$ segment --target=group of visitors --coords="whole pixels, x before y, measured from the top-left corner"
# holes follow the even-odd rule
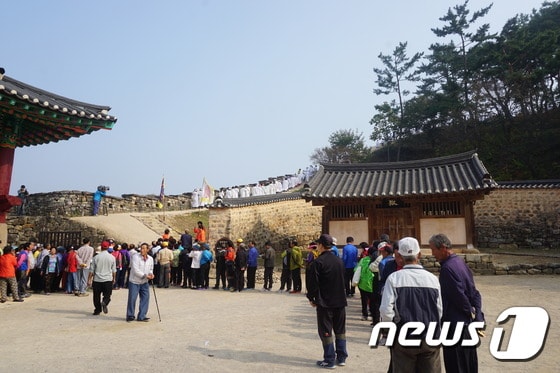
[[[363,241],[359,246],[362,250],[360,255],[352,237],[347,237],[341,258],[337,258],[332,237],[324,233],[313,245],[306,272],[307,297],[311,305],[316,308],[318,332],[323,348],[323,359],[316,362],[319,367],[330,369],[345,365],[348,354],[346,347],[346,312],[347,298],[354,297],[354,287],[359,288],[362,307],[362,320],[367,320],[371,314],[373,326],[381,321],[395,323],[398,331],[410,322],[420,322],[425,326],[421,334],[413,334],[411,328],[406,335],[407,339],[413,339],[419,342],[413,346],[403,344],[397,337],[391,345],[389,372],[442,372],[440,353],[442,349],[445,372],[478,372],[477,346],[463,346],[463,341],[471,339],[468,330],[470,322],[484,321],[481,297],[475,285],[472,273],[464,261],[454,253],[449,238],[442,233],[430,237],[429,244],[432,254],[441,264],[439,279],[420,265],[421,250],[418,241],[412,237],[405,237],[393,243],[386,234],[370,246]],[[430,323],[437,325],[436,333],[445,332],[449,336],[460,336],[453,346],[432,346],[425,342]],[[450,324],[449,330],[440,328],[444,321]]]
[[[441,264],[439,279],[420,265],[421,250],[417,239],[408,236],[392,243],[385,234],[371,245],[363,242],[356,246],[353,237],[348,237],[340,257],[332,236],[324,233],[304,250],[295,239],[288,240],[288,247],[281,252],[282,270],[279,290],[295,294],[302,292],[301,270],[305,268],[306,295],[311,305],[316,308],[318,333],[323,345],[323,359],[316,362],[319,367],[328,368],[345,365],[348,357],[346,346],[346,300],[355,296],[356,286],[360,292],[362,320],[371,320],[373,326],[380,322],[393,322],[399,331],[407,322],[420,322],[426,326],[423,333],[406,337],[419,340],[417,347],[403,346],[396,337],[390,347],[390,372],[441,372],[440,351],[442,351],[445,370],[451,372],[476,372],[478,365],[476,347],[463,347],[460,342],[470,338],[468,327],[471,322],[484,320],[481,297],[474,283],[472,273],[463,260],[454,253],[449,238],[443,234],[433,235],[429,241],[431,253]],[[187,228],[177,241],[167,231],[151,244],[143,243],[138,247],[106,238],[96,250],[86,237],[80,247],[57,248],[30,241],[15,249],[9,245],[4,248],[0,260],[0,302],[6,302],[10,291],[14,302],[21,302],[33,292],[42,292],[47,295],[57,290],[78,296],[88,296],[88,287],[92,288],[94,309],[93,315],[107,314],[113,290],[128,287],[126,321],[148,321],[149,281],[161,288],[176,286],[193,289],[209,289],[211,285],[209,276],[210,264],[216,262],[215,285],[211,288],[239,292],[256,288],[257,259],[262,258],[264,265],[263,291],[272,291],[276,252],[268,240],[260,251],[254,241],[240,238],[234,242],[226,237],[219,239],[212,250],[207,242],[205,225],[199,221],[191,234]],[[450,322],[451,330],[444,330],[449,336],[457,334],[461,339],[453,346],[429,346],[425,339],[429,323]]]

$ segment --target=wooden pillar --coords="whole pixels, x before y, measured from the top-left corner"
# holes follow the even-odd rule
[[[7,243],[7,232],[6,215],[13,205],[13,198],[10,198],[9,193],[11,181],[15,149],[10,147],[4,147],[0,146],[0,239],[2,242],[2,246]]]

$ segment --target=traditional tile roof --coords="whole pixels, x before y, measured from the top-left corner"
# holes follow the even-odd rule
[[[118,118],[108,114],[110,107],[90,104],[70,99],[32,86],[4,75],[0,74],[0,128],[3,134],[0,145],[16,147],[42,144],[54,141],[65,140],[87,134],[100,129],[111,129]]]
[[[306,200],[333,199],[361,199],[365,198],[410,197],[441,195],[470,192],[484,193],[498,186],[474,151],[443,157],[412,161],[385,163],[341,164],[322,164],[320,169],[310,182],[308,189],[304,191],[303,196]]]
[[[289,200],[302,199],[301,193],[297,192],[288,192],[286,193],[281,193],[270,195],[255,196],[240,198],[232,198],[226,199],[216,198],[213,203],[211,207],[223,208],[224,207],[245,207],[255,205],[260,205],[280,202]]]
[[[560,188],[560,179],[551,179],[549,180],[536,180],[514,181],[498,181],[498,189],[556,189]]]

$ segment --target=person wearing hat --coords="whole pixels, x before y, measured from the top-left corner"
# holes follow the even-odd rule
[[[401,270],[393,273],[386,279],[380,309],[381,318],[383,322],[394,322],[399,330],[407,322],[420,322],[426,326],[420,335],[407,333],[407,339],[420,339],[419,347],[413,346],[402,346],[396,338],[391,351],[392,370],[399,372],[441,372],[440,346],[429,346],[426,342],[426,333],[431,322],[436,323],[439,330],[442,313],[442,302],[440,285],[437,277],[423,268],[419,263],[421,253],[418,241],[411,237],[405,237],[398,242],[399,252],[402,256],[405,264]]]
[[[311,305],[316,308],[317,315],[318,331],[323,347],[323,360],[317,361],[317,365],[324,368],[335,368],[335,364],[342,366],[346,365],[348,354],[346,346],[346,310],[347,302],[345,286],[344,265],[341,259],[335,256],[332,251],[333,241],[331,236],[323,233],[316,242],[320,255],[311,263],[306,276],[307,297]]]
[[[112,290],[116,277],[116,262],[115,257],[108,252],[111,245],[109,241],[105,240],[101,243],[101,252],[93,257],[88,281],[88,285],[92,287],[93,291],[93,298],[94,310],[93,315],[99,315],[102,310],[104,314],[108,313],[108,309],[107,307],[111,300]],[[103,294],[103,298],[101,301],[101,294]]]
[[[164,287],[169,288],[170,279],[171,263],[173,259],[173,252],[169,248],[169,241],[163,241],[161,245],[162,249],[158,251],[156,255],[159,265],[159,269],[158,288]]]
[[[78,262],[76,253],[75,248],[73,245],[68,246],[65,271],[67,272],[66,287],[66,294],[74,294],[78,292],[77,275],[78,266]]]

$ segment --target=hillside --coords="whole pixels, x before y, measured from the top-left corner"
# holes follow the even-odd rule
[[[560,179],[560,108],[541,116],[534,116],[526,120],[518,120],[509,125],[503,120],[496,119],[491,122],[482,123],[475,127],[464,128],[458,125],[435,129],[429,133],[420,133],[390,145],[375,150],[368,162],[379,162],[396,161],[400,149],[400,161],[423,159],[454,154],[476,149],[480,158],[496,181]]]

